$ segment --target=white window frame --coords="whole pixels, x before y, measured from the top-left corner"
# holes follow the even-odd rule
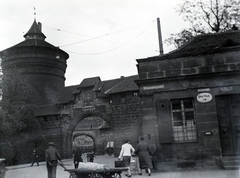
[[[173,141],[177,143],[190,142],[197,142],[197,127],[195,113],[194,101],[193,98],[185,98],[183,99],[177,99],[171,100],[171,113],[173,132]],[[192,100],[192,108],[188,108],[184,107],[184,101],[186,101],[187,100]],[[181,108],[175,109],[173,107],[173,102],[175,101],[180,101]],[[193,114],[193,119],[186,119],[186,115],[184,114],[187,112],[192,112]],[[174,113],[181,113],[180,116],[181,116],[181,120],[180,121],[178,117],[178,120],[174,119]]]

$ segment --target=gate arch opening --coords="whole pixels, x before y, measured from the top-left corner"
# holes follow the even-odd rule
[[[97,115],[85,115],[85,117],[80,119],[79,120],[77,124],[75,126],[72,133],[72,146],[73,150],[77,147],[82,147],[84,153],[90,152],[94,152],[96,154],[105,154],[107,142],[113,138],[109,138],[112,136],[111,131],[111,129],[109,125],[101,116]]]
[[[77,149],[78,148],[82,148],[80,149],[84,152],[82,153],[93,152],[94,152],[95,148],[94,147],[94,140],[91,136],[84,134],[79,134],[81,135],[77,134],[79,135],[74,135],[73,140],[73,150]]]

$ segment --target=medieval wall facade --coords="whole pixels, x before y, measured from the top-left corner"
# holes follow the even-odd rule
[[[165,59],[159,60],[153,59],[138,61],[138,68],[140,79],[138,82],[140,89],[142,113],[143,133],[149,141],[154,140],[158,149],[157,153],[159,161],[172,162],[176,166],[180,166],[181,162],[192,161],[196,164],[196,160],[205,160],[208,164],[215,164],[215,160],[219,159],[224,154],[224,150],[228,150],[222,131],[223,126],[220,123],[221,118],[218,110],[221,106],[216,100],[217,98],[237,96],[240,92],[239,71],[240,60],[239,57],[239,52],[232,51],[232,52],[219,53],[192,57],[186,57],[171,59]],[[205,94],[212,98],[205,102],[198,99]],[[160,169],[164,169],[163,164],[159,164]],[[179,116],[180,113],[186,116]],[[237,103],[234,107],[239,107]],[[187,103],[191,100],[191,104]],[[180,120],[183,117],[184,121]]]
[[[130,92],[115,94],[108,97],[100,98],[97,97],[97,93],[92,91],[92,87],[84,90],[82,92],[76,95],[74,100],[68,104],[61,105],[60,114],[55,116],[46,116],[43,118],[39,118],[43,121],[42,130],[44,134],[44,140],[39,142],[46,147],[49,141],[53,141],[64,158],[68,158],[72,156],[73,142],[74,137],[81,135],[86,135],[90,137],[94,140],[94,150],[95,154],[106,154],[106,146],[108,141],[114,141],[114,155],[117,156],[120,152],[121,146],[127,138],[135,147],[138,142],[138,138],[141,132],[141,117],[140,98],[137,92]],[[106,127],[98,129],[90,124],[80,129],[76,128],[80,125],[83,125],[85,119],[95,117],[106,122]],[[88,98],[87,101],[83,98]],[[44,119],[45,121],[45,127],[44,124]]]

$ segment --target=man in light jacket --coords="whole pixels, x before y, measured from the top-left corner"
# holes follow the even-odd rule
[[[126,174],[126,176],[131,177],[131,172],[130,168],[131,156],[135,151],[135,150],[129,142],[129,140],[128,140],[122,145],[121,149],[118,159],[120,160],[122,159],[125,165],[125,167],[128,167],[128,174]]]

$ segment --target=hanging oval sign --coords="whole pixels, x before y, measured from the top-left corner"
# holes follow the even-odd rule
[[[206,103],[211,101],[212,99],[212,95],[209,93],[199,93],[197,96],[197,101],[201,103]]]

